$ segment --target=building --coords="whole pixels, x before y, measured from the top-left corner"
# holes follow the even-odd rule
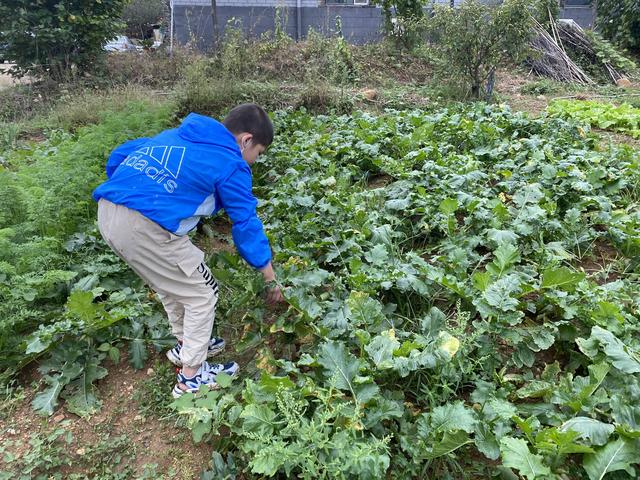
[[[303,38],[311,28],[325,34],[335,33],[337,16],[341,18],[343,36],[352,42],[359,44],[371,42],[381,39],[383,23],[383,13],[381,8],[369,5],[369,0],[216,0],[217,6],[216,13],[218,29],[221,33],[229,22],[241,25],[247,35],[258,36],[265,32],[274,31],[276,22],[293,38]],[[213,28],[211,0],[173,0],[174,10],[174,32],[178,43],[194,45],[201,49],[206,49],[211,43]],[[561,0],[561,18],[572,18],[585,28],[593,25],[595,16],[589,0]],[[458,5],[461,0],[434,0],[438,3]]]
[[[596,16],[595,7],[595,1],[589,0],[560,0],[561,9],[560,18],[568,19],[572,19],[577,23],[584,28],[594,28]]]

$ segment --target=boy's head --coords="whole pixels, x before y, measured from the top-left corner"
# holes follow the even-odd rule
[[[274,134],[273,125],[268,115],[263,108],[255,104],[249,103],[237,106],[231,110],[222,122],[229,131],[234,135],[242,153],[244,159],[250,166],[254,163],[260,154],[264,152],[268,146],[272,143]]]

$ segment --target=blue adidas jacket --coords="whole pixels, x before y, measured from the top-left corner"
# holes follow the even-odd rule
[[[233,222],[232,235],[238,252],[252,267],[261,268],[271,262],[271,250],[262,225],[256,213],[257,201],[252,193],[252,180],[250,167],[243,159],[235,138],[221,123],[209,117],[190,113],[178,128],[164,131],[152,138],[142,138],[126,142],[118,147],[111,153],[106,166],[107,180],[93,192],[93,198],[97,201],[102,198],[137,211],[175,235],[185,235],[197,225],[201,217],[211,215],[223,208]]]

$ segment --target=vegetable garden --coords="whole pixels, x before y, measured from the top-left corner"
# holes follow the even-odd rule
[[[254,185],[287,298],[287,307],[273,313],[260,302],[261,280],[233,252],[210,251],[207,260],[222,286],[217,324],[237,337],[226,339],[246,361],[239,379],[219,375],[220,389],[195,396],[185,395],[171,406],[198,441],[210,441],[214,447],[213,466],[201,478],[528,478],[635,478],[640,456],[640,207],[640,153],[630,147],[604,144],[584,126],[549,115],[534,119],[501,105],[476,104],[436,110],[390,110],[380,114],[313,115],[301,109],[276,112],[276,142],[254,170]],[[101,179],[106,154],[123,140],[160,131],[173,122],[170,107],[131,102],[124,110],[103,115],[100,122],[71,133],[51,131],[44,142],[3,152],[0,166],[0,287],[0,342],[5,380],[35,359],[47,386],[32,400],[35,411],[50,415],[62,401],[70,412],[89,417],[101,407],[95,383],[106,375],[107,358],[118,364],[122,352],[135,367],[143,367],[149,348],[172,344],[158,303],[101,241],[94,224],[95,212],[89,193]],[[199,237],[228,238],[217,222],[208,222]],[[630,128],[626,110],[624,120],[599,127]]]

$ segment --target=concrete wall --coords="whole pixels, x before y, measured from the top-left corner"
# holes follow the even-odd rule
[[[567,5],[561,9],[559,18],[564,19],[572,19],[582,27],[590,29],[594,27],[596,16],[595,9],[589,6],[571,5]]]
[[[329,35],[335,32],[337,15],[341,17],[343,34],[347,40],[357,44],[361,44],[380,40],[383,18],[381,9],[373,7],[343,6],[301,7],[300,17],[301,21],[300,29],[303,38],[311,28]],[[205,49],[212,39],[212,23],[210,2],[209,5],[176,5],[174,12],[174,30],[178,43],[194,45],[201,49]],[[248,36],[260,36],[262,33],[275,30],[276,6],[221,6],[218,0],[218,25],[221,33],[229,22],[237,18]],[[281,24],[291,37],[296,38],[298,30],[296,9],[291,7],[282,7],[280,11]],[[268,0],[252,0],[253,3]]]
[[[343,36],[352,43],[359,44],[374,42],[382,38],[383,18],[382,9],[369,6],[321,5],[318,0],[301,0],[300,31],[304,37],[311,28],[329,35],[335,32],[336,17],[341,16]],[[218,9],[218,28],[221,33],[230,20],[237,19],[236,25],[241,25],[248,36],[260,36],[262,33],[275,30],[276,9],[279,8],[281,25],[291,37],[297,38],[298,29],[296,7],[296,0],[217,0]],[[211,43],[212,33],[211,4],[210,0],[174,0],[174,18],[176,39],[178,43],[192,45],[205,51]],[[571,18],[584,28],[592,28],[595,20],[595,12],[592,7],[579,4],[589,0],[566,0],[559,18]],[[450,0],[436,0],[440,3],[450,4]],[[459,4],[463,0],[455,0],[455,5]]]
[[[227,7],[229,6],[238,7],[296,7],[297,3],[297,0],[217,0],[217,7]],[[211,0],[174,0],[174,5],[179,6],[189,5],[192,6],[211,6]],[[319,0],[301,0],[301,7],[317,7],[319,4]]]

